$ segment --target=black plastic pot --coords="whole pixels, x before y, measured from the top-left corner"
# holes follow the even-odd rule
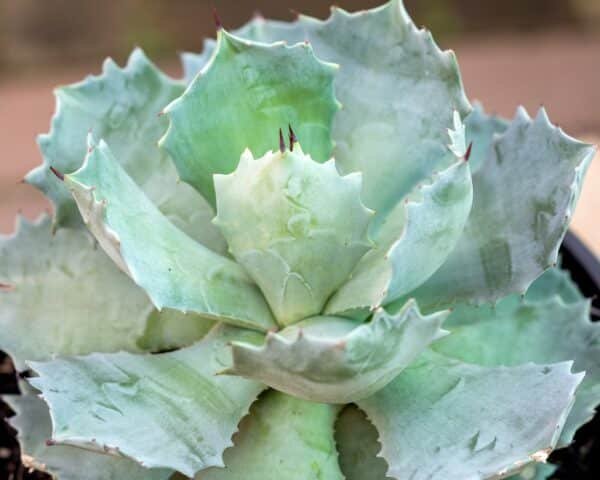
[[[579,430],[572,445],[551,454],[550,461],[558,465],[556,473],[552,478],[558,480],[598,480],[600,476],[600,413],[596,413],[595,419]],[[582,242],[573,233],[568,233],[561,248],[562,266],[571,272],[572,278],[585,296],[593,299],[592,317],[598,322],[600,315],[600,262]],[[14,432],[4,422],[0,421],[0,480],[10,479],[21,480],[46,480],[51,477],[35,472],[27,472],[20,464],[17,444],[14,438]],[[0,394],[17,393],[17,385],[14,371],[7,371],[4,353],[0,351]],[[0,419],[8,414],[10,409],[0,402]]]

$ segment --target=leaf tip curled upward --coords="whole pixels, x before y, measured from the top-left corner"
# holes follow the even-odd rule
[[[292,125],[288,125],[289,133],[289,139],[290,151],[292,151],[293,153],[294,145],[298,141],[296,135],[291,126]]]
[[[279,132],[279,147],[280,151],[282,154],[285,153],[286,147],[285,143],[282,129],[280,127]]]
[[[52,173],[61,181],[64,181],[64,174],[62,173],[52,166],[49,167],[49,168]]]
[[[223,29],[223,26],[220,18],[217,11],[216,7],[213,7],[213,17],[217,31],[219,31]]]
[[[464,156],[464,158],[465,162],[468,162],[470,158],[472,150],[473,142],[470,142],[469,146],[468,147]]]

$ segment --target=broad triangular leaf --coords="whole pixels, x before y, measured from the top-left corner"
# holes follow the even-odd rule
[[[575,207],[585,172],[596,151],[592,146],[576,141],[551,124],[543,108],[533,122],[524,110],[520,109],[507,131],[494,141],[490,156],[473,176],[473,207],[463,235],[445,264],[423,285],[409,295],[416,297],[424,308],[438,309],[456,302],[468,302],[479,303],[496,300],[512,293],[524,293],[529,285],[545,270],[556,263],[559,247]]]
[[[377,428],[382,446],[381,454],[391,466],[387,475],[399,479],[410,478],[414,480],[481,479],[496,479],[523,468],[527,463],[545,460],[555,445],[573,401],[574,392],[583,374],[572,375],[570,362],[551,365],[526,365],[515,367],[483,367],[467,364],[429,351],[386,387],[370,398],[357,402]]]
[[[448,320],[448,327],[453,333],[431,347],[441,353],[466,362],[487,366],[507,365],[512,366],[528,362],[549,363],[573,360],[575,372],[585,372],[585,376],[576,396],[576,401],[563,430],[559,446],[565,446],[570,443],[576,430],[594,416],[594,409],[600,402],[600,324],[590,322],[589,301],[583,300],[567,303],[550,288],[542,299],[541,290],[535,285],[534,291],[523,299],[516,295],[505,298],[496,305],[479,307],[458,306]],[[545,274],[539,282],[547,285],[561,277],[556,268]],[[562,287],[555,285],[556,290]]]
[[[216,49],[208,65],[194,80],[183,95],[172,103],[164,110],[171,122],[161,144],[172,156],[182,179],[196,188],[211,204],[215,204],[213,174],[233,172],[243,151],[248,148],[258,157],[277,146],[277,131],[291,124],[307,152],[319,161],[326,161],[331,154],[332,144],[330,129],[338,104],[334,97],[332,80],[338,67],[318,61],[307,43],[289,47],[281,43],[266,45],[240,39],[223,30],[219,30]]]
[[[78,83],[56,89],[56,110],[49,133],[40,136],[38,141],[44,158],[44,163],[27,175],[27,181],[39,188],[55,202],[56,226],[72,226],[81,223],[80,216],[67,189],[49,170],[50,165],[61,172],[71,172],[80,167],[86,154],[85,140],[89,130],[109,144],[126,171],[162,211],[168,217],[185,231],[216,251],[224,251],[224,243],[210,222],[213,213],[202,197],[187,185],[178,182],[175,169],[169,158],[156,146],[157,142],[167,127],[167,119],[156,116],[166,105],[183,93],[184,85],[168,77],[149,61],[141,50],[136,49],[131,55],[126,66],[120,69],[110,58],[105,61],[102,74],[98,76],[90,76]]]
[[[107,354],[93,354],[89,356],[60,358],[46,363],[31,363],[32,368],[41,376],[30,379],[30,383],[41,391],[44,399],[50,406],[53,423],[52,439],[56,442],[112,454],[129,456],[148,468],[170,468],[192,476],[199,470],[212,466],[222,466],[222,452],[232,444],[231,438],[239,422],[263,387],[258,383],[236,377],[220,376],[215,374],[230,365],[230,353],[226,344],[235,339],[260,340],[260,334],[217,326],[205,339],[191,347],[170,353],[154,355],[137,355],[125,353]]]
[[[102,140],[97,146],[90,142],[90,151],[82,168],[73,174],[64,177],[76,200],[86,223],[104,249],[120,268],[126,272],[147,292],[154,304],[160,309],[164,307],[197,314],[265,331],[274,325],[270,311],[261,293],[241,267],[231,260],[215,253],[195,241],[167,220],[137,186],[117,162],[106,144]]]
[[[266,342],[262,346],[233,342],[233,367],[227,372],[258,380],[278,390],[312,401],[339,404],[351,402],[371,395],[389,383],[421,353],[428,345],[446,333],[440,327],[449,312],[442,312],[428,316],[422,316],[414,302],[409,302],[397,315],[391,315],[380,308],[369,323],[359,324],[351,320],[335,317],[315,317],[298,323],[279,332],[267,334]]]
[[[51,420],[47,405],[33,391],[19,396],[15,395],[1,397],[17,414],[7,422],[17,431],[21,450],[21,457],[25,467],[40,470],[50,474],[57,480],[168,480],[174,472],[164,469],[149,470],[129,459],[97,452],[87,451],[79,448],[61,445],[53,445],[47,441],[51,436]]]
[[[8,287],[0,290],[0,348],[11,355],[18,371],[25,370],[25,360],[46,360],[55,355],[85,354],[97,351],[110,352],[121,350],[138,351],[138,340],[144,335],[148,319],[154,309],[142,290],[117,268],[101,249],[94,245],[93,239],[86,230],[61,229],[52,236],[50,217],[43,216],[33,223],[19,217],[16,234],[6,237],[0,236],[0,282]]]
[[[239,431],[234,438],[234,446],[225,451],[224,458],[225,468],[214,468],[201,472],[196,476],[196,480],[265,480],[271,478],[278,478],[288,480],[305,480],[310,479],[343,480],[338,464],[335,442],[333,436],[333,428],[338,408],[330,405],[309,402],[274,391],[268,391],[252,406],[250,413],[242,420]]]

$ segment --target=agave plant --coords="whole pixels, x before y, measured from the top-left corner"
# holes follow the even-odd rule
[[[137,49],[123,69],[107,59],[101,75],[56,90],[57,106],[49,133],[38,138],[44,161],[25,178],[52,198],[56,212],[33,223],[20,219],[15,234],[0,241],[0,347],[10,353],[19,372],[30,372],[21,395],[6,398],[17,414],[11,421],[19,433],[25,464],[48,472],[62,480],[195,478],[199,480],[270,479],[376,480],[391,479],[492,479],[517,474],[544,479],[553,467],[541,465],[553,449],[566,446],[600,401],[600,329],[589,321],[590,304],[555,263],[594,149],[553,127],[543,109],[532,120],[522,108],[510,122],[472,108],[464,92],[454,53],[439,50],[429,32],[417,29],[398,0],[353,15],[335,7],[326,21],[301,16],[291,24],[257,18],[232,34],[219,26],[216,41],[207,40],[202,55],[184,54],[185,81],[166,77]]]

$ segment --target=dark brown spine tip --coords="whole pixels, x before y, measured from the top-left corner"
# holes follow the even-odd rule
[[[219,31],[223,29],[223,25],[217,11],[216,7],[213,7],[213,17],[217,31]]]
[[[473,142],[470,142],[470,143],[464,156],[464,160],[467,162],[469,161],[471,154],[472,150]]]
[[[285,152],[286,148],[282,129],[280,127],[279,132],[279,144],[280,152],[283,154]]]
[[[0,284],[0,290],[3,290],[8,291],[13,289],[13,286],[9,284],[1,283]]]
[[[55,168],[51,166],[50,165],[50,170],[59,180],[64,181],[64,174],[63,174]]]
[[[289,133],[289,139],[290,151],[294,152],[293,151],[295,142],[296,144],[297,142],[297,138],[291,126],[292,125],[288,125]]]
[[[45,442],[46,446],[53,446],[57,443],[51,439],[47,439]]]

